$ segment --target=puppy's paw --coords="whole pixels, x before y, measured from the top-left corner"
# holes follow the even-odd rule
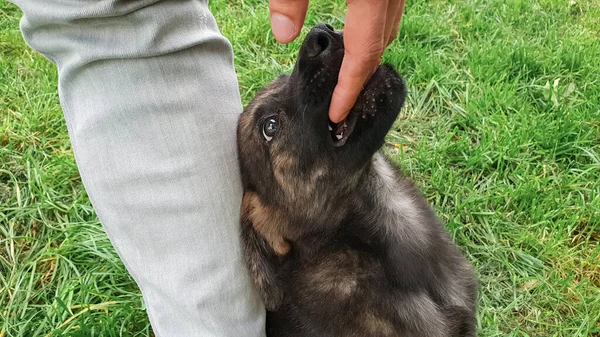
[[[278,262],[279,259],[275,251],[269,248],[270,246],[266,240],[250,227],[246,227],[246,234],[245,238],[246,246],[246,252],[245,261],[250,273],[250,277],[264,304],[267,310],[272,311],[276,311],[280,306],[283,300],[283,290],[281,289],[277,274]]]
[[[283,291],[278,287],[267,287],[261,290],[261,297],[266,309],[269,311],[277,311],[281,305],[283,301]]]

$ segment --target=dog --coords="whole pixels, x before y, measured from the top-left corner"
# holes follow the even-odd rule
[[[328,110],[344,54],[343,33],[323,23],[311,28],[300,49],[292,74],[279,76],[259,91],[240,116],[237,126],[237,143],[243,188],[241,211],[241,229],[244,257],[251,279],[267,310],[266,329],[269,337],[341,336],[346,337],[437,337],[476,336],[475,320],[477,283],[472,266],[467,262],[416,187],[394,167],[380,150],[404,103],[407,88],[402,77],[389,65],[380,65],[360,95],[356,104],[344,121],[334,125],[328,118]]]

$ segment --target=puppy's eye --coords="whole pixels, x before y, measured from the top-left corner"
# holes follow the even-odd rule
[[[275,118],[268,118],[263,124],[262,131],[263,137],[264,137],[266,141],[271,141],[276,132],[278,128],[278,120]]]

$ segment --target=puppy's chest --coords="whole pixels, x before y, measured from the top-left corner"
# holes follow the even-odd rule
[[[318,311],[329,306],[343,305],[350,302],[355,303],[371,298],[377,287],[385,288],[384,282],[385,276],[383,267],[378,256],[372,252],[349,246],[341,246],[333,249],[329,247],[309,254],[301,251],[296,253],[282,270],[282,278],[284,282],[288,299],[305,308],[313,308]]]

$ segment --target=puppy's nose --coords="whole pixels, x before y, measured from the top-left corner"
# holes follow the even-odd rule
[[[331,46],[336,33],[331,25],[327,24],[318,24],[309,32],[306,38],[305,47],[306,55],[311,58],[315,57],[328,50]]]
[[[319,24],[316,26],[324,26],[324,28],[332,32],[334,32],[334,28],[331,25],[327,24]]]

